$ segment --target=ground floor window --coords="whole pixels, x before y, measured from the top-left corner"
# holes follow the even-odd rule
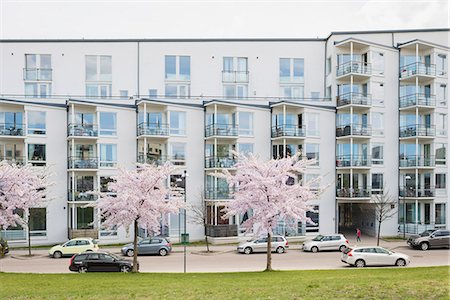
[[[77,207],[76,210],[76,229],[93,229],[94,227],[92,223],[93,223],[94,219],[94,208],[92,207]]]
[[[313,209],[313,211],[310,211],[306,212],[306,217],[312,219],[310,220],[314,223],[306,223],[306,231],[309,232],[319,232],[319,206],[314,206]]]
[[[29,224],[30,236],[46,236],[47,234],[46,229],[47,231],[46,224],[46,208],[31,208],[29,211]]]
[[[435,224],[442,224],[442,225],[446,224],[446,216],[445,212],[446,208],[446,204],[436,204],[435,207]]]

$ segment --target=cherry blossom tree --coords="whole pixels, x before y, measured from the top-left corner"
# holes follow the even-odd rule
[[[4,230],[9,227],[22,226],[26,226],[28,233],[28,241],[29,255],[31,255],[31,246],[29,222],[29,208],[42,206],[46,195],[46,190],[50,183],[48,180],[49,174],[47,169],[33,169],[30,165],[22,166],[18,166],[13,164],[9,164],[5,161],[0,163],[0,228]]]
[[[237,215],[243,214],[252,209],[253,215],[242,224],[248,231],[253,229],[257,235],[267,234],[268,238],[267,249],[267,260],[266,271],[272,270],[271,261],[271,239],[278,222],[283,221],[289,223],[293,220],[312,222],[306,215],[306,211],[313,211],[309,201],[316,198],[317,194],[311,191],[312,182],[301,184],[292,179],[296,178],[305,171],[307,165],[313,164],[313,161],[299,160],[298,156],[266,161],[260,161],[253,154],[243,155],[233,152],[239,158],[235,167],[237,171],[233,174],[224,169],[219,176],[226,179],[230,187],[235,187],[234,199],[226,205],[224,219]]]
[[[179,209],[183,206],[179,192],[168,188],[167,179],[175,168],[168,163],[162,166],[150,165],[139,165],[137,169],[131,170],[119,169],[118,175],[112,177],[113,181],[108,183],[108,189],[111,193],[100,193],[100,198],[95,205],[99,210],[102,218],[104,218],[103,226],[107,228],[111,229],[117,226],[123,226],[127,231],[133,224],[134,232],[134,239],[133,272],[138,272],[137,263],[137,244],[138,226],[159,235],[161,223],[165,220],[164,216],[170,213],[178,213]]]

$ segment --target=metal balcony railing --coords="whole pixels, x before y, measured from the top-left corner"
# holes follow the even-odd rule
[[[400,79],[408,78],[409,77],[418,75],[431,76],[436,76],[436,67],[433,63],[428,65],[424,63],[418,62],[416,62],[406,65],[400,67]]]
[[[210,124],[205,127],[205,137],[216,136],[238,136],[238,128],[236,125],[230,124]]]
[[[147,164],[155,164],[159,166],[165,164],[168,160],[168,156],[166,155],[146,155],[142,153],[141,152],[138,156],[138,162],[142,164],[146,163]]]
[[[272,138],[289,136],[287,137],[305,137],[306,133],[306,129],[302,124],[300,128],[299,126],[300,125],[289,124],[282,124],[284,125],[280,125],[274,126],[272,128],[272,135],[271,133]]]
[[[52,69],[50,68],[24,68],[23,71],[23,79],[26,81],[52,81]]]
[[[78,157],[69,157],[68,160],[68,168],[71,169],[98,169],[99,163],[99,161],[97,157],[90,157],[86,158]]]
[[[231,199],[232,197],[232,190],[228,189],[214,188],[210,188],[206,190],[205,191],[205,199],[211,200],[226,199]]]
[[[336,137],[347,136],[371,136],[371,128],[369,125],[355,124],[349,124],[347,125],[337,126],[336,129]]]
[[[349,74],[371,75],[372,71],[371,66],[371,64],[365,62],[355,61],[350,61],[348,62],[347,62],[337,66],[336,72],[336,76],[339,77]]]
[[[400,127],[399,136],[402,137],[434,137],[436,134],[436,130],[434,125],[427,125],[417,124],[413,124],[411,125],[402,126]]]
[[[24,132],[25,125],[22,123],[0,123],[0,136],[25,136],[25,130]]]
[[[14,164],[20,166],[21,166],[25,165],[26,161],[25,156],[0,156],[0,161],[5,161],[10,164]]]
[[[247,71],[235,71],[223,70],[222,73],[222,82],[227,83],[248,83],[249,81],[249,72]]]
[[[370,167],[371,165],[371,157],[367,155],[344,155],[342,156],[336,156],[336,167]]]
[[[210,156],[205,158],[205,168],[233,168],[236,163],[237,163],[237,159],[232,157],[231,157]]]
[[[400,155],[399,158],[399,166],[402,167],[434,167],[435,165],[435,157],[433,156],[426,157],[424,156],[406,155],[408,156]]]
[[[77,191],[71,190],[69,190],[68,193],[68,201],[95,201],[98,199],[98,195],[90,193]]]
[[[166,123],[151,123],[143,122],[138,125],[138,136],[144,135],[155,136],[169,136],[169,125]]]
[[[89,137],[97,137],[98,135],[98,127],[97,125],[89,124],[74,124],[72,123],[68,125],[68,136]]]
[[[352,93],[348,93],[341,95],[336,96],[337,106],[342,106],[351,104],[354,105],[363,105],[370,106],[372,103],[372,97],[370,94],[354,93],[350,92]]]
[[[371,189],[365,188],[352,188],[354,189],[349,188],[345,188],[339,189],[340,188],[336,189],[336,195],[337,197],[346,198],[366,198],[371,196]]]
[[[400,97],[400,108],[402,108],[414,106],[421,106],[434,107],[436,104],[436,99],[435,95],[428,95],[421,93],[417,93],[419,94],[411,94],[403,96]]]
[[[429,197],[434,197],[435,195],[435,188],[433,187],[422,188],[418,187],[417,189],[414,187],[408,187],[404,188],[403,186],[400,186],[399,191],[399,196],[402,197],[410,197],[414,198]]]

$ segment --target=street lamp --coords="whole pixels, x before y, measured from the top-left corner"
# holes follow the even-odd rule
[[[405,232],[406,214],[406,197],[407,189],[406,182],[411,179],[411,176],[407,175],[405,175],[404,178],[404,188],[403,205],[403,239],[405,239]]]

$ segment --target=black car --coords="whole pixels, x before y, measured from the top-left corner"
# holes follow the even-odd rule
[[[83,273],[86,272],[130,272],[132,269],[132,261],[123,259],[113,254],[105,252],[85,252],[78,254],[74,255],[71,259],[69,269],[71,271]],[[138,266],[139,269],[139,263]]]

